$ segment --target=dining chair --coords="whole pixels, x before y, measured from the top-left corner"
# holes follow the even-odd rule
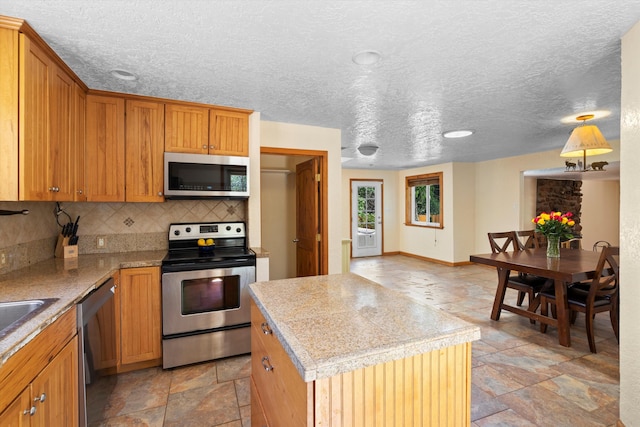
[[[530,306],[536,295],[544,284],[545,279],[540,280],[535,276],[520,274],[517,276],[510,276],[507,283],[507,287],[518,290],[517,305],[521,306],[524,300],[526,294],[528,299]],[[489,232],[488,237],[491,247],[493,253],[498,253],[507,252],[512,249],[515,252],[525,249],[524,244],[519,240],[516,231],[510,231],[508,232]]]
[[[561,242],[561,246],[562,248],[573,249],[582,249],[581,242],[582,238],[573,238]]]
[[[608,242],[603,240],[598,240],[600,241],[595,242],[593,246],[593,250],[594,252],[598,252],[602,250],[602,249],[606,247],[610,247],[612,245]]]
[[[575,313],[580,312],[585,313],[585,321],[590,351],[596,354],[596,348],[594,336],[594,318],[597,313],[609,311],[611,323],[616,337],[619,341],[619,267],[617,259],[619,255],[619,247],[605,247],[602,251],[593,277],[588,288],[581,286],[573,286],[568,288],[567,292],[568,306],[572,313],[572,321],[575,321]],[[541,315],[548,315],[548,306],[557,304],[553,290],[544,290],[540,293]],[[541,323],[540,330],[545,333],[548,325]]]

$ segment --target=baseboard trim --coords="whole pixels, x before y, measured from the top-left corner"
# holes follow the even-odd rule
[[[421,260],[435,263],[452,267],[463,266],[468,265],[472,265],[473,263],[469,261],[456,262],[452,262],[431,258],[418,255],[401,251],[397,253],[397,254]]]

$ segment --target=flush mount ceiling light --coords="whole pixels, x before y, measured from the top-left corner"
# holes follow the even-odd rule
[[[129,81],[133,81],[137,80],[138,76],[134,74],[125,70],[117,69],[113,69],[115,70],[111,70],[110,74],[114,77],[122,80]]]
[[[581,172],[587,171],[586,156],[596,155],[608,153],[613,150],[596,125],[585,125],[585,122],[593,118],[594,114],[587,114],[576,117],[577,121],[582,121],[582,125],[578,126],[573,130],[560,155],[562,157],[572,157],[583,156],[583,164]],[[569,168],[569,163],[566,167]]]
[[[451,131],[447,131],[442,133],[443,137],[452,139],[453,138],[461,138],[469,136],[473,134],[473,130],[455,130]]]
[[[365,50],[367,51],[362,51],[355,54],[352,58],[353,62],[358,65],[372,65],[380,61],[381,57],[380,53],[376,51],[372,50]]]
[[[376,153],[379,147],[377,145],[369,144],[362,144],[357,148],[360,153],[365,156],[370,156]]]

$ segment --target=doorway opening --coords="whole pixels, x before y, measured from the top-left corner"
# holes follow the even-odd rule
[[[261,214],[262,246],[270,252],[270,280],[325,274],[328,274],[328,250],[327,159],[328,153],[324,151],[261,147]]]

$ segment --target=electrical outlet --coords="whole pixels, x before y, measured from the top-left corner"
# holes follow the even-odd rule
[[[101,236],[98,236],[96,242],[96,247],[99,248],[104,248],[106,244],[106,240],[105,237]]]

